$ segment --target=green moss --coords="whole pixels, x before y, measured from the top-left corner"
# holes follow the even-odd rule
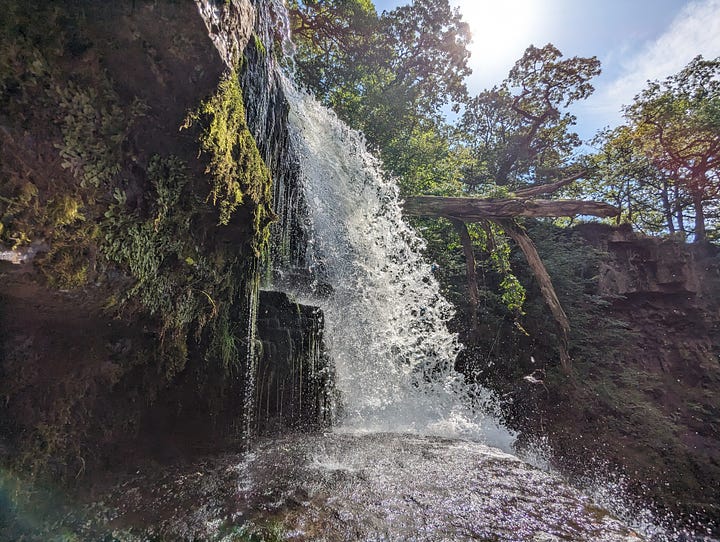
[[[87,263],[87,258],[83,253],[82,248],[64,245],[54,245],[49,252],[40,258],[37,263],[50,285],[62,289],[73,289],[81,287],[87,283],[89,274],[89,267]]]
[[[112,83],[105,73],[88,70],[71,71],[64,68],[69,47],[79,39],[80,14],[69,14],[59,7],[39,5],[22,6],[12,1],[0,21],[0,31],[7,46],[0,51],[0,109],[13,120],[12,131],[29,134],[35,142],[35,148],[13,142],[0,157],[0,176],[4,181],[0,187],[0,241],[15,248],[40,240],[51,248],[39,261],[39,267],[50,285],[62,288],[76,288],[85,284],[94,271],[92,256],[97,250],[95,223],[105,210],[105,205],[96,203],[117,183],[123,159],[123,145],[136,119],[143,115],[145,108],[139,101],[124,105],[114,90]]]
[[[219,225],[226,225],[230,223],[233,213],[245,202],[252,206],[254,239],[253,248],[259,258],[266,252],[269,235],[269,224],[275,219],[271,209],[271,175],[258,150],[254,139],[246,123],[242,92],[237,73],[232,70],[220,84],[215,95],[201,105],[198,111],[188,117],[186,127],[198,123],[202,130],[200,138],[201,151],[208,159],[207,173],[211,176],[210,200],[219,209]]]
[[[252,39],[253,37],[253,43],[257,53],[261,56],[263,57],[267,55],[267,50],[265,46],[257,34],[253,34]]]
[[[109,186],[121,169],[122,145],[135,112],[127,112],[118,104],[118,100],[112,89],[104,89],[104,95],[100,96],[95,88],[84,88],[77,84],[71,82],[66,87],[56,86],[55,91],[60,111],[62,136],[63,140],[59,150],[63,167],[69,169],[80,182],[81,187]],[[138,107],[137,114],[142,110]]]
[[[68,194],[62,194],[57,198],[52,200],[48,206],[48,214],[54,226],[67,226],[79,221],[86,220],[81,211],[83,204],[80,200]]]
[[[247,305],[248,290],[255,282],[255,253],[243,253],[242,246],[228,246],[222,243],[202,246],[198,229],[203,218],[204,208],[193,195],[185,165],[175,157],[164,158],[156,156],[149,162],[147,174],[153,190],[144,196],[149,210],[147,217],[129,209],[124,191],[115,191],[115,202],[107,211],[102,228],[104,232],[102,251],[106,258],[126,271],[134,280],[134,284],[115,298],[112,304],[127,310],[139,309],[158,318],[161,322],[160,333],[166,360],[165,374],[169,380],[183,368],[189,348],[189,339],[193,337],[198,341],[207,336],[205,359],[216,360],[227,369],[237,366],[241,359],[243,329],[237,319],[235,305]],[[257,240],[249,243],[256,247]]]
[[[146,171],[153,189],[145,198],[150,210],[148,217],[128,208],[125,192],[115,191],[115,201],[106,212],[103,227],[102,251],[107,259],[123,268],[134,280],[134,284],[121,294],[117,303],[124,308],[138,308],[158,318],[161,322],[160,335],[167,361],[166,376],[171,379],[184,366],[188,350],[187,340],[192,328],[198,338],[208,322],[214,322],[221,316],[228,316],[227,310],[219,311],[217,298],[229,303],[234,297],[235,283],[242,279],[237,258],[219,259],[205,252],[195,240],[194,222],[198,219],[199,210],[186,190],[189,180],[184,162],[175,157],[163,158],[155,155],[151,160]]]

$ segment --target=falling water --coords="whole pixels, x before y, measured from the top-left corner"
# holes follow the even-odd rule
[[[337,384],[342,396],[342,428],[363,431],[400,431],[473,437],[507,447],[512,438],[491,419],[480,415],[481,406],[489,397],[486,391],[466,384],[462,376],[454,370],[454,361],[459,349],[456,336],[448,331],[446,323],[452,315],[452,308],[442,296],[429,265],[422,257],[423,242],[403,220],[396,184],[383,173],[380,165],[367,150],[362,136],[347,127],[309,95],[297,89],[289,79],[283,79],[285,92],[290,104],[289,130],[300,165],[300,179],[308,209],[308,247],[305,264],[309,274],[329,294],[307,300],[321,306],[325,314],[327,346],[336,368]]]
[[[441,294],[428,264],[422,257],[423,242],[403,220],[396,183],[384,174],[378,161],[368,152],[362,135],[349,128],[284,74],[270,54],[259,68],[266,77],[260,78],[254,73],[244,81],[266,80],[266,87],[250,89],[253,107],[248,119],[267,161],[273,162],[276,213],[281,219],[274,232],[274,287],[292,294],[299,302],[320,306],[325,314],[325,342],[334,364],[341,399],[338,408],[341,429],[360,431],[399,431],[474,438],[508,449],[513,437],[490,416],[481,414],[489,402],[488,391],[467,384],[453,366],[459,347],[456,336],[448,331],[446,323],[452,317],[452,308]],[[267,45],[288,39],[287,14],[281,1],[258,2],[259,36]],[[279,105],[278,89],[284,98],[289,142],[278,132]]]

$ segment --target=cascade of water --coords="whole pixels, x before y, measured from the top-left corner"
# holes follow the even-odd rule
[[[461,435],[483,439],[507,447],[512,438],[491,419],[480,415],[479,404],[490,396],[481,388],[467,385],[462,376],[454,370],[454,361],[459,349],[456,336],[448,331],[446,323],[452,315],[452,308],[441,295],[428,263],[421,256],[423,242],[403,220],[396,184],[383,173],[379,164],[367,150],[362,136],[345,125],[329,110],[284,78],[284,90],[290,104],[289,125],[291,140],[300,164],[300,181],[307,202],[309,227],[306,266],[316,281],[324,283],[326,295],[311,297],[311,301],[321,306],[325,314],[327,346],[335,365],[343,410],[342,424],[345,428],[374,431],[407,431]]]
[[[355,430],[382,431],[405,431],[461,435],[480,438],[508,448],[512,437],[491,418],[480,415],[480,405],[490,397],[484,389],[466,384],[453,367],[459,346],[455,335],[448,332],[446,323],[452,315],[452,308],[442,296],[428,264],[421,257],[423,242],[402,219],[396,184],[383,173],[379,163],[367,150],[362,136],[339,121],[336,116],[282,74],[274,60],[268,59],[270,80],[282,87],[289,106],[287,122],[290,138],[284,164],[278,164],[281,176],[276,175],[276,211],[281,220],[275,231],[274,242],[284,256],[275,258],[275,285],[295,295],[300,301],[320,306],[325,314],[325,341],[335,367],[341,399],[342,427]],[[272,48],[272,42],[289,43],[287,15],[282,1],[259,2],[260,37]],[[303,249],[287,250],[292,232],[301,229]]]
[[[288,15],[282,0],[256,1],[256,35],[265,47],[247,45],[243,81],[249,125],[273,174],[275,211],[280,219],[274,228],[272,287],[290,293],[299,301],[321,307],[325,316],[325,343],[334,365],[340,397],[341,427],[350,430],[381,431],[408,431],[476,438],[508,449],[513,438],[490,417],[480,414],[490,395],[483,388],[467,385],[453,367],[459,348],[456,336],[448,331],[446,324],[454,311],[441,294],[428,264],[422,259],[423,242],[403,220],[395,182],[384,175],[379,163],[367,150],[362,135],[343,124],[334,114],[298,88],[279,66],[275,55],[264,52],[290,48]]]

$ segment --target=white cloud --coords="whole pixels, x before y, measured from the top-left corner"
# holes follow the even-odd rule
[[[620,110],[622,106],[630,104],[638,93],[644,89],[648,80],[661,80],[678,72],[697,55],[701,54],[706,58],[714,58],[720,55],[720,0],[698,0],[689,4],[679,13],[665,32],[655,40],[646,44],[641,50],[622,64],[620,75],[610,82],[599,87],[596,95],[589,100],[583,108],[585,113],[598,118],[607,118],[606,124],[616,124],[621,118]]]

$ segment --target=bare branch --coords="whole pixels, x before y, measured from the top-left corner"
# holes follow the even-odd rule
[[[560,358],[563,370],[568,374],[571,369],[571,359],[568,352],[568,339],[570,328],[569,320],[556,294],[550,277],[532,241],[525,231],[513,220],[503,220],[498,222],[508,235],[515,241],[522,251],[540,287],[541,293],[557,324],[561,335]]]
[[[474,198],[441,197],[437,196],[416,196],[406,198],[404,205],[404,211],[408,214],[418,216],[442,217],[461,220],[467,222],[476,222],[486,219],[505,219],[517,217],[553,217],[585,215],[603,217],[611,217],[619,215],[619,209],[607,203],[590,201],[570,200],[551,200],[514,198],[502,199]]]
[[[476,338],[479,333],[478,308],[480,296],[477,283],[476,264],[471,238],[466,225],[463,221],[457,220],[451,220],[452,223],[460,238],[465,257],[466,267],[466,274],[468,286],[468,302],[470,310],[471,320],[471,335]]]
[[[576,174],[552,183],[525,188],[515,191],[514,196],[518,198],[531,198],[546,194],[553,193],[565,186],[583,177],[588,173],[584,170]]]

